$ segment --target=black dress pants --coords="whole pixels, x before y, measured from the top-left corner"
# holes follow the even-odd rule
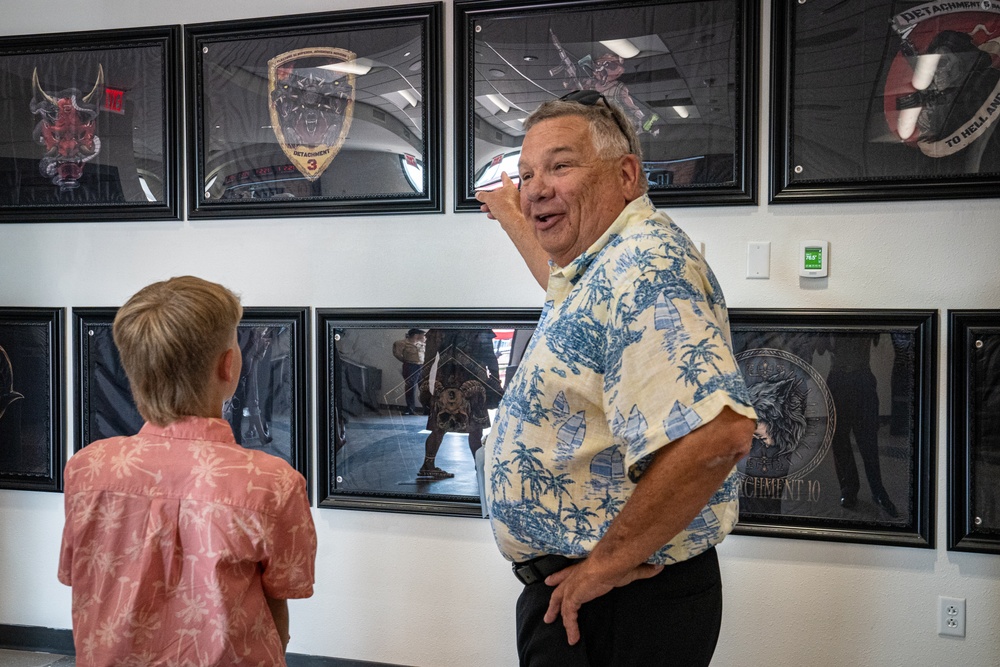
[[[712,548],[690,560],[666,566],[658,575],[621,587],[583,605],[577,616],[582,639],[574,646],[569,646],[561,617],[549,625],[543,620],[553,589],[540,582],[525,586],[518,600],[516,622],[518,656],[522,667],[674,666],[681,667],[703,667],[709,665],[719,637],[722,613],[721,578],[716,550]]]

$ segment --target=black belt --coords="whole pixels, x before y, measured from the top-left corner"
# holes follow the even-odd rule
[[[560,555],[545,555],[520,563],[512,563],[513,572],[517,579],[526,585],[542,581],[547,577],[581,560],[579,557],[575,559]]]

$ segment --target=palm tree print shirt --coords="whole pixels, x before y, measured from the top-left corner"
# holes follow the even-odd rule
[[[137,435],[96,441],[72,456],[66,467],[65,522],[58,575],[60,582],[72,586],[72,614],[78,666],[177,666],[242,665],[258,667],[285,665],[281,642],[264,596],[281,599],[310,597],[313,591],[316,538],[303,476],[281,458],[237,446],[228,421],[189,417],[162,428],[146,423]]]
[[[487,444],[487,500],[496,541],[505,557],[516,562],[547,554],[583,557],[596,545],[631,494],[653,452],[715,418],[727,406],[743,416],[756,417],[732,351],[725,301],[714,274],[686,235],[645,196],[630,203],[602,237],[566,267],[551,266],[545,305],[537,328],[517,372],[508,385]],[[666,564],[691,558],[720,542],[733,528],[738,514],[738,490],[735,469],[692,524],[654,554],[650,562]]]

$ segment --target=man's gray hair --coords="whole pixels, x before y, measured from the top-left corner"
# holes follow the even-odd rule
[[[613,159],[629,154],[634,154],[639,162],[639,186],[642,195],[648,191],[648,182],[645,172],[642,168],[642,158],[641,147],[633,125],[628,117],[619,106],[613,103],[604,104],[605,99],[600,103],[590,105],[568,100],[551,100],[544,102],[531,113],[523,124],[525,133],[541,121],[566,116],[579,116],[585,119],[588,123],[594,148],[601,159]]]

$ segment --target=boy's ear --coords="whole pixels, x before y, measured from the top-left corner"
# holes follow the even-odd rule
[[[235,352],[233,348],[228,348],[220,357],[217,363],[217,374],[219,378],[225,382],[232,382],[235,374],[234,359]]]

